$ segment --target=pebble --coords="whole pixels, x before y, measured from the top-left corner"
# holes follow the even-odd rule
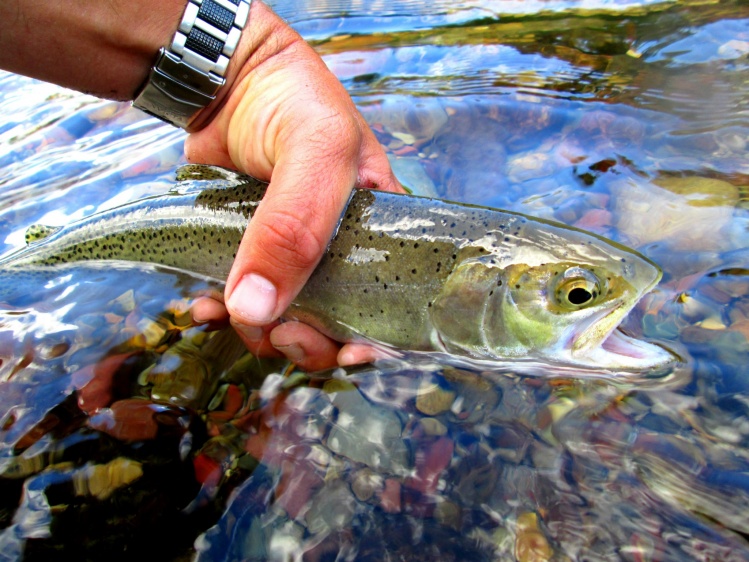
[[[552,175],[556,170],[556,166],[552,156],[548,154],[535,152],[517,155],[509,158],[506,165],[506,175],[512,183],[522,183],[531,180],[546,177]]]
[[[361,501],[367,501],[384,488],[384,480],[382,476],[368,468],[364,468],[359,470],[354,474],[351,485],[353,493]]]
[[[515,546],[515,555],[518,562],[544,562],[551,559],[553,552],[546,537],[541,531],[538,524],[538,518],[535,512],[527,512],[519,515],[517,519],[517,532]]]
[[[330,533],[349,527],[356,512],[357,502],[345,481],[335,480],[330,482],[316,494],[313,501],[309,501],[309,508],[304,517],[308,531],[314,534]]]
[[[142,476],[143,472],[141,463],[127,458],[119,457],[106,464],[91,465],[79,471],[75,472],[72,479],[76,496],[91,495],[100,500],[106,500],[115,490],[128,485]]]
[[[334,380],[326,383],[322,389],[327,393],[331,388],[342,389],[331,394],[331,401],[337,410],[336,422],[332,425],[326,443],[331,450],[354,461],[362,463],[378,471],[393,472],[404,472],[410,464],[408,451],[402,437],[403,425],[398,415],[384,408],[378,408],[365,399],[355,387],[344,381]]]
[[[429,416],[435,416],[449,410],[453,404],[456,397],[454,392],[441,388],[439,384],[424,379],[420,385],[416,399],[416,408],[422,413]]]
[[[418,421],[420,425],[426,435],[433,436],[444,436],[447,432],[447,427],[437,419],[432,417],[425,417]]]
[[[657,242],[664,242],[674,249],[691,252],[700,251],[717,251],[731,249],[731,239],[720,232],[731,224],[738,197],[737,188],[729,183],[710,178],[688,178],[660,178],[650,183],[628,179],[623,179],[612,183],[611,189],[614,197],[614,210],[616,226],[626,237],[626,242],[636,248]]]

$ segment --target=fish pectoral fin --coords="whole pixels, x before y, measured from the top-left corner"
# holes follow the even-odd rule
[[[36,243],[47,238],[51,235],[58,231],[62,227],[56,226],[51,226],[39,224],[34,224],[27,228],[25,235],[25,240],[28,245]]]

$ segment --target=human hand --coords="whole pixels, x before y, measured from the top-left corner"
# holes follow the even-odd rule
[[[375,349],[358,344],[339,345],[310,327],[297,322],[277,322],[306,281],[324,253],[354,186],[396,191],[403,191],[391,170],[387,157],[346,91],[311,47],[260,1],[254,1],[249,23],[234,59],[233,79],[226,95],[199,115],[193,132],[186,141],[185,152],[190,162],[215,164],[233,168],[271,182],[245,233],[227,282],[225,304],[200,298],[193,308],[193,315],[198,321],[223,322],[230,314],[232,323],[251,351],[264,356],[281,353],[303,368],[310,370],[369,361],[377,356]]]

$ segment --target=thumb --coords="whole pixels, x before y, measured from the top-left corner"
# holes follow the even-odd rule
[[[308,149],[316,143],[306,142],[300,152],[291,152],[276,163],[265,197],[255,212],[245,233],[227,281],[226,292],[226,304],[230,314],[238,321],[250,325],[264,325],[278,318],[286,309],[312,273],[326,249],[357,180],[358,152],[348,150],[349,154]],[[343,142],[337,147],[357,147],[359,142]]]

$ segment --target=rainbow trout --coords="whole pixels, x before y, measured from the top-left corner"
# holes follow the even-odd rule
[[[616,329],[627,313],[662,277],[658,267],[642,255],[590,233],[516,213],[426,198],[355,189],[322,262],[283,317],[308,323],[339,342],[364,341],[393,349],[445,353],[479,362],[528,361],[620,371],[638,371],[668,365],[675,357],[660,347],[632,338]],[[1,268],[27,268],[90,260],[120,260],[151,263],[178,268],[223,281],[228,274],[244,230],[265,191],[266,183],[222,169],[203,166],[184,166],[177,174],[182,183],[170,194],[144,199],[82,220],[61,228],[31,227],[27,233],[27,247],[0,259]]]

